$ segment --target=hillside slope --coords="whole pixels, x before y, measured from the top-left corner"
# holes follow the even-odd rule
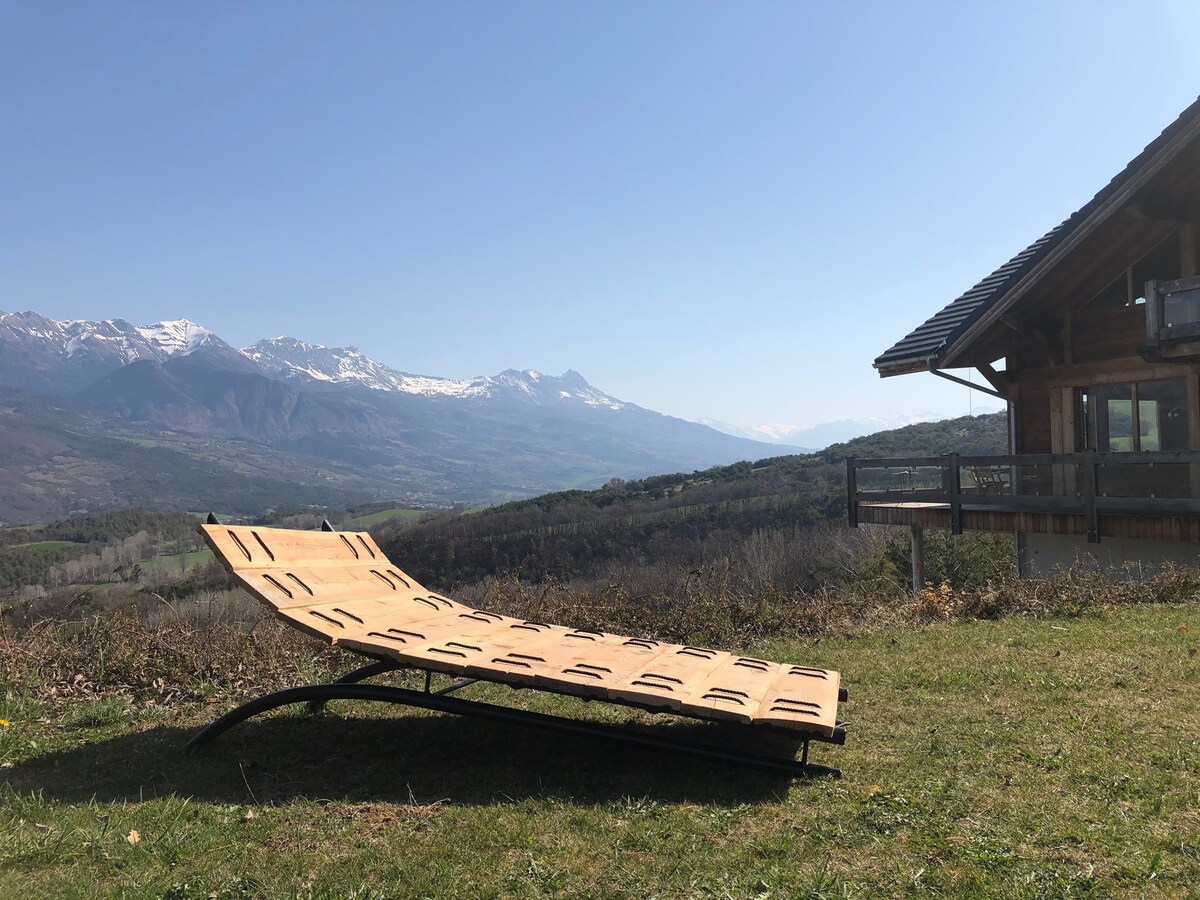
[[[308,486],[283,478],[267,477],[242,467],[223,464],[146,441],[125,440],[101,428],[64,402],[56,403],[45,396],[0,388],[0,505],[0,523],[25,523],[140,506],[163,511],[218,510],[245,515],[259,514],[266,508],[283,505],[356,503],[367,499],[369,494],[328,484]]]
[[[723,534],[744,536],[759,530],[800,527],[845,516],[845,457],[939,455],[954,451],[984,455],[1004,453],[1007,443],[1007,423],[1003,413],[913,425],[860,438],[812,454],[775,457],[683,474],[660,475],[626,482],[614,482],[599,490],[558,492],[473,513],[449,513],[433,516],[415,525],[395,525],[383,528],[378,536],[386,552],[421,581],[448,590],[456,583],[470,582],[511,570],[531,579],[580,576],[611,560],[633,557],[648,563],[660,558],[686,559],[703,540],[720,540]]]

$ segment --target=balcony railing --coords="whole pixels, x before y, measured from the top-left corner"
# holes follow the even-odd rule
[[[1200,451],[1125,453],[1087,453],[990,456],[961,456],[847,459],[848,514],[851,527],[857,526],[861,505],[948,508],[952,531],[961,533],[963,508],[1084,516],[1089,542],[1100,540],[1100,515],[1163,516],[1200,516]]]

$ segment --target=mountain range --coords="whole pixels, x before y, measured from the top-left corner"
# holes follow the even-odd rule
[[[531,496],[558,489],[596,486],[611,478],[704,468],[798,449],[735,436],[643,408],[599,391],[573,370],[558,376],[510,369],[492,376],[452,379],[400,372],[367,357],[353,347],[333,348],[278,336],[239,350],[200,325],[183,320],[136,326],[124,320],[59,322],[33,312],[0,314],[0,508],[0,521],[37,521],[83,510],[96,511],[132,505],[146,493],[142,485],[171,486],[155,507],[202,510],[225,503],[224,512],[250,513],[287,503],[390,499],[416,504],[477,503]]]
[[[943,413],[926,412],[913,415],[886,417],[856,417],[810,425],[780,424],[767,424],[756,426],[738,426],[708,418],[700,418],[698,422],[726,434],[769,443],[804,447],[813,452],[831,445],[878,432],[897,429],[920,423],[941,421],[953,417]],[[972,415],[984,415],[999,411],[1002,407],[985,405],[974,408]]]

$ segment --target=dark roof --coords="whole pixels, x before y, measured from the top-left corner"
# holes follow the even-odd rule
[[[875,359],[874,366],[880,370],[940,359],[964,332],[985,313],[1000,303],[1025,275],[1082,225],[1104,202],[1132,179],[1175,135],[1200,114],[1200,98],[1198,98],[1090,201],[1064,221],[956,299]]]

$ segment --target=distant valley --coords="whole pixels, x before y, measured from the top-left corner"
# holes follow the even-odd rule
[[[834,444],[883,431],[897,429],[916,424],[946,420],[953,416],[931,412],[889,417],[857,417],[811,425],[771,424],[756,426],[739,426],[704,417],[696,421],[723,433],[759,441],[802,448],[807,452],[814,452]],[[984,405],[975,409],[973,415],[985,415],[1000,411],[1001,407]]]

